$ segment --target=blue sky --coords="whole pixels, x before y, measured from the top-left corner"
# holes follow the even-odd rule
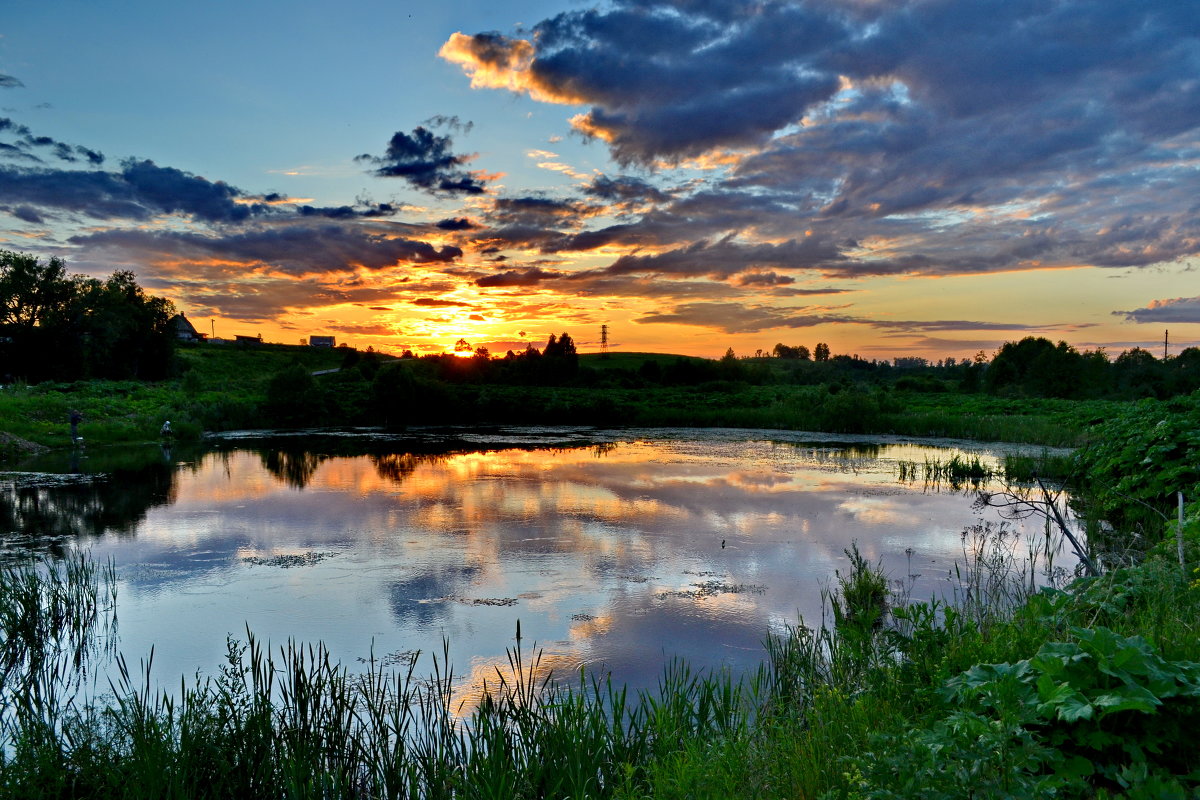
[[[1200,281],[1193,270],[1200,237],[1200,36],[1192,3],[804,0],[753,5],[712,0],[626,0],[616,3],[290,3],[108,4],[16,1],[0,28],[0,247],[65,257],[73,270],[101,275],[121,267],[219,335],[256,332],[280,342],[324,332],[361,347],[440,351],[461,337],[500,352],[566,329],[587,347],[607,322],[619,347],[713,355],[827,341],[835,353],[966,357],[1028,334],[1064,339],[1082,348],[1154,346],[1168,327],[1178,348],[1200,341]]]

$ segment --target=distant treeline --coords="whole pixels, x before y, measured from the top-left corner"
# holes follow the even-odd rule
[[[818,343],[811,358],[807,348],[776,345],[773,355],[737,356],[731,349],[719,360],[690,357],[647,357],[634,367],[615,357],[612,365],[592,355],[589,366],[582,366],[569,334],[552,336],[543,350],[533,347],[497,358],[480,349],[468,358],[442,354],[417,358],[408,352],[403,360],[416,377],[452,384],[470,383],[512,385],[608,386],[626,388],[649,386],[696,386],[719,381],[760,385],[797,384],[887,385],[901,390],[923,392],[983,392],[1004,397],[1043,397],[1077,399],[1114,399],[1165,398],[1200,390],[1200,348],[1188,348],[1175,356],[1161,360],[1143,348],[1128,349],[1112,360],[1103,349],[1080,352],[1068,344],[1034,336],[1006,344],[989,360],[982,351],[973,359],[946,358],[937,362],[918,357],[897,358],[890,361],[863,359],[856,355],[831,354],[827,343]]]
[[[298,363],[274,376],[268,387],[264,410],[267,423],[288,425],[357,424],[397,426],[435,423],[650,424],[751,424],[853,432],[871,430],[917,404],[916,395],[951,395],[1033,402],[1035,398],[1114,400],[1175,396],[1200,390],[1200,349],[1192,348],[1163,361],[1140,349],[1128,350],[1112,361],[1101,351],[1080,353],[1068,345],[1034,337],[1004,345],[990,362],[982,357],[931,363],[919,358],[872,362],[852,355],[829,355],[821,345],[822,360],[771,356],[737,357],[731,350],[718,360],[666,355],[614,353],[608,360],[592,354],[581,361],[570,334],[563,333],[536,347],[495,358],[483,350],[466,350],[467,356],[444,354],[396,358],[346,348],[340,372],[315,377]]]

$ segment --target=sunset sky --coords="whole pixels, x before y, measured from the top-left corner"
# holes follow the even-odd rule
[[[441,353],[462,337],[497,354],[568,330],[584,352],[597,349],[604,323],[613,349],[719,355],[825,341],[835,353],[966,357],[1032,334],[1117,353],[1136,344],[1160,355],[1167,328],[1174,352],[1200,341],[1200,17],[1194,0],[814,0],[750,3],[709,0],[387,2],[79,2],[11,0],[0,20],[0,248],[65,257],[71,271],[99,275],[130,268],[150,292],[171,298],[201,331],[287,342],[322,333],[361,348]]]

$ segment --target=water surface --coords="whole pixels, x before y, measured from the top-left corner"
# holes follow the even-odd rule
[[[0,500],[9,548],[52,540],[58,548],[89,547],[97,559],[113,558],[118,568],[120,649],[133,664],[154,648],[155,674],[167,685],[198,671],[211,674],[222,659],[227,637],[326,642],[337,659],[352,666],[372,656],[399,663],[412,651],[439,652],[446,640],[465,691],[503,663],[517,627],[545,650],[544,663],[562,677],[585,667],[636,687],[655,686],[666,661],[679,655],[697,666],[740,670],[761,662],[765,635],[803,619],[820,623],[823,591],[848,564],[843,551],[853,543],[919,597],[944,591],[952,561],[961,558],[963,529],[996,518],[994,510],[974,507],[975,492],[899,482],[897,464],[968,454],[995,465],[998,449],[888,441],[837,442],[829,437],[761,431],[525,429],[489,433],[419,432],[398,438],[378,435],[273,438],[234,436],[195,452],[159,450],[122,459],[112,453],[76,453],[71,473],[49,483],[10,475]],[[1041,536],[1040,523],[1020,535]]]

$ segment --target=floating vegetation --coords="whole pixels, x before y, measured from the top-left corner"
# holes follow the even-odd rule
[[[443,602],[456,602],[464,605],[477,606],[515,606],[518,602],[518,598],[467,598],[456,596],[448,596],[438,599]]]
[[[267,558],[255,556],[245,557],[241,560],[245,563],[262,566],[271,566],[283,568],[310,566],[337,555],[335,552],[314,552],[310,551],[302,554],[282,554]]]
[[[571,616],[571,621],[584,622],[589,622],[594,621],[598,618],[593,615],[585,613],[576,613]]]
[[[408,666],[414,664],[420,653],[420,650],[400,650],[385,655],[381,658],[376,658],[372,655],[370,658],[359,657],[356,659],[358,663],[374,665],[378,667],[387,668],[399,666]]]
[[[669,590],[660,593],[656,596],[660,598],[674,597],[698,599],[712,597],[725,594],[763,594],[767,587],[763,585],[751,584],[735,584],[717,580],[712,580],[694,584],[689,589]]]

